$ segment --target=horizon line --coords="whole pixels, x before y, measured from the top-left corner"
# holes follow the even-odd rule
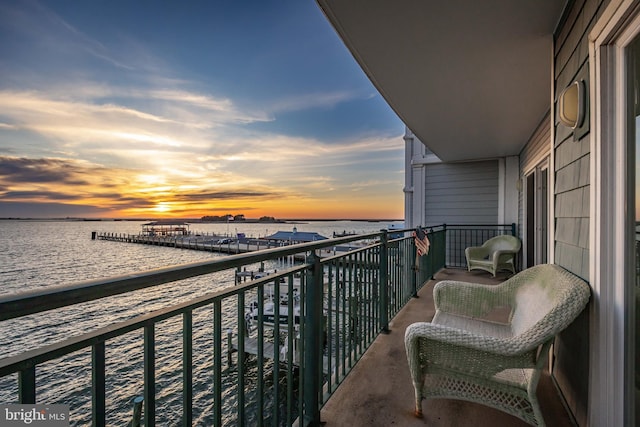
[[[0,217],[0,220],[53,220],[82,221],[153,221],[168,220],[198,222],[222,222],[226,223],[226,221],[207,221],[200,218],[173,218],[139,217],[141,218],[129,217],[124,218],[114,217],[106,218],[84,217],[76,217],[69,216],[65,217]],[[395,221],[404,221],[404,219],[398,218],[394,219],[386,218],[339,218],[276,218],[271,222],[288,221],[355,221],[372,222]],[[245,218],[245,220],[231,220],[228,222],[257,222],[260,218]],[[269,222],[267,221],[259,221],[262,222]]]

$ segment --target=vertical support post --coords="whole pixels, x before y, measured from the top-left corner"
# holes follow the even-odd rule
[[[443,268],[446,268],[447,266],[447,250],[448,252],[447,243],[448,239],[447,238],[447,228],[446,224],[444,224],[442,225],[443,229],[444,243],[443,247],[444,255],[444,259]]]
[[[92,345],[92,412],[93,426],[96,427],[106,426],[106,417],[105,419],[106,410],[105,395],[106,391],[105,380],[105,341],[101,341]]]
[[[186,427],[192,425],[192,408],[193,392],[192,388],[193,382],[192,355],[193,357],[192,332],[193,328],[192,321],[192,311],[188,310],[183,313],[183,398],[183,411],[182,424]]]
[[[389,332],[388,325],[389,321],[388,317],[389,309],[388,305],[389,301],[388,290],[389,292],[388,261],[388,234],[387,230],[382,230],[381,239],[379,268],[380,268],[380,325],[381,330],[385,333]]]
[[[231,368],[233,363],[232,360],[233,349],[232,334],[232,330],[228,328],[227,333],[227,368]]]
[[[429,263],[429,277],[430,279],[434,279],[435,272],[434,263],[434,254],[433,250],[430,250],[428,255]],[[430,228],[428,234],[426,234],[430,237],[430,241],[435,243],[434,233],[433,228]]]
[[[319,257],[314,250],[307,260],[311,267],[308,272],[308,285],[305,297],[305,325],[304,376],[303,427],[320,426],[320,394],[322,386],[320,379],[322,372],[322,346],[321,342],[322,332],[323,297],[322,268]]]
[[[150,323],[144,326],[144,403],[145,425],[147,427],[155,427],[155,327],[153,323]]]
[[[140,427],[142,411],[143,400],[144,400],[142,396],[138,396],[134,398],[133,403],[133,412],[132,419],[130,425],[130,427]]]
[[[511,225],[511,232],[512,236],[517,236],[516,233],[516,225],[517,224],[513,223]]]
[[[411,269],[413,273],[411,276],[411,282],[412,298],[418,298],[417,292],[418,282],[422,280],[420,271],[420,259],[418,254],[418,250],[414,242],[412,242],[407,249],[411,250],[411,257],[408,259],[413,259],[414,263]]]
[[[36,404],[36,370],[35,366],[31,366],[27,368],[19,371],[18,375],[19,389],[19,400],[21,404]]]
[[[213,341],[214,345],[213,364],[213,398],[214,402],[213,413],[213,425],[217,426],[222,425],[222,300],[217,298],[214,302],[213,311]]]
[[[238,341],[237,377],[237,401],[236,405],[237,409],[237,425],[244,426],[246,422],[245,413],[245,383],[246,371],[245,334],[244,322],[245,318],[244,314],[245,300],[245,295],[243,291],[237,294],[237,309]],[[277,365],[275,365],[274,370],[277,370]],[[275,311],[279,309],[274,306]],[[278,327],[274,326],[274,330]]]
[[[264,413],[265,390],[264,371],[265,360],[264,353],[264,344],[265,340],[264,331],[264,307],[265,303],[264,296],[264,285],[260,285],[256,290],[257,294],[257,335],[257,341],[258,345],[257,352],[257,376],[258,380],[257,389],[257,406],[256,410],[261,414]],[[262,419],[259,417],[258,427],[262,427],[263,423]]]

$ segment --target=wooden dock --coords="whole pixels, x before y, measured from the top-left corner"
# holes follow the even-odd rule
[[[244,355],[248,354],[257,356],[258,352],[258,340],[255,338],[245,337],[244,342]],[[276,347],[273,342],[265,341],[263,343],[263,357],[267,359],[274,360],[276,355],[274,354]],[[232,367],[232,354],[239,352],[238,339],[233,340],[229,337],[230,344],[227,356],[228,367]],[[329,365],[329,360],[327,356],[323,356],[323,370],[325,374],[328,373]],[[294,354],[293,359],[293,367],[299,367],[299,354]],[[280,358],[280,363],[286,363],[286,358]],[[278,352],[282,351],[283,346],[279,346]],[[332,364],[335,370],[335,361]]]
[[[244,353],[258,356],[258,340],[254,338],[245,337],[244,342]],[[275,345],[273,342],[265,341],[263,343],[263,354],[265,358],[270,359],[275,359]],[[229,353],[230,355],[239,351],[238,340],[236,339],[232,341],[230,348]]]
[[[259,239],[246,239],[243,241],[235,240],[229,243],[216,243],[224,237],[204,234],[192,235],[175,235],[171,236],[151,235],[138,235],[104,232],[102,233],[92,232],[92,239],[126,243],[142,244],[211,252],[226,254],[236,254],[247,253],[271,248],[282,247],[272,242]],[[318,252],[322,258],[335,255],[341,251],[324,250]],[[306,255],[304,252],[293,256],[295,261],[306,261]]]
[[[163,236],[157,235],[137,235],[117,233],[97,233],[95,237],[99,240],[160,246],[194,250],[232,254],[246,253],[268,248],[277,247],[269,242],[257,239],[250,239],[245,242],[235,241],[228,243],[216,243],[223,237],[212,235]]]

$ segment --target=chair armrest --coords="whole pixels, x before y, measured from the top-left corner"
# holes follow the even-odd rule
[[[488,285],[473,283],[454,281],[440,281],[435,286],[433,292],[435,308],[440,311],[468,317],[484,317],[493,310],[499,307],[512,306],[511,293],[501,285]]]
[[[496,373],[509,368],[535,368],[538,357],[538,346],[523,346],[518,340],[479,335],[463,330],[425,322],[417,322],[408,326],[405,332],[405,348],[411,375],[414,386],[420,387],[429,364],[436,365],[448,370],[462,371],[479,375],[485,377],[490,377]]]
[[[485,247],[481,246],[477,246],[475,247],[467,247],[465,250],[465,254],[468,260],[469,259],[482,259],[490,255],[490,251]]]
[[[498,250],[494,251],[491,257],[494,267],[496,267],[501,261],[501,257],[503,261],[504,260],[506,259],[505,256],[515,256],[517,253],[517,251],[510,249],[501,249],[503,250]]]
[[[495,259],[496,259],[503,255],[516,255],[518,251],[517,251],[510,249],[500,249],[502,250],[497,250],[492,253],[492,258]]]
[[[465,330],[428,322],[417,322],[408,326],[405,332],[405,346],[412,351],[417,351],[416,345],[421,346],[416,340],[424,340],[451,345],[464,349],[470,349],[502,357],[514,357],[519,358],[523,357],[528,361],[527,364],[535,363],[535,358],[531,360],[531,354],[535,354],[538,346],[547,340],[543,340],[537,343],[522,341],[518,337],[504,338],[474,333]]]

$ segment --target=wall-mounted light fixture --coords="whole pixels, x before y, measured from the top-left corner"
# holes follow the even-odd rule
[[[583,124],[585,113],[585,103],[586,99],[585,94],[585,84],[583,80],[574,82],[561,93],[558,102],[558,113],[560,122],[564,125],[572,129],[579,128]]]

